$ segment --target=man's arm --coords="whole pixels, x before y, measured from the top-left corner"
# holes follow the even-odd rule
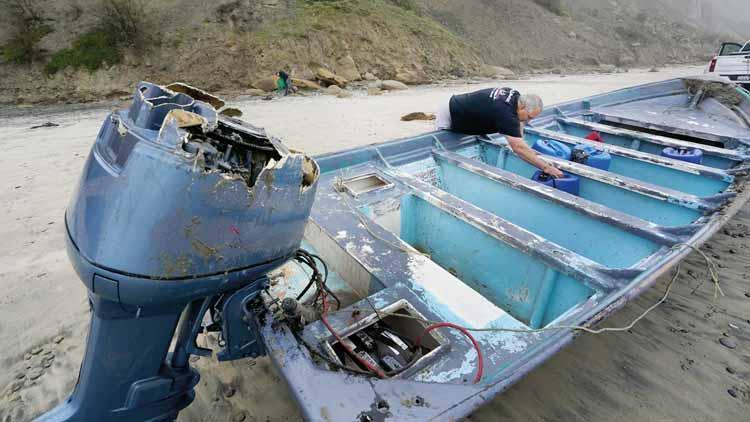
[[[532,165],[538,168],[544,172],[556,178],[560,178],[565,175],[558,169],[540,158],[538,154],[525,143],[522,138],[508,136],[506,135],[505,137],[514,153],[522,159]]]

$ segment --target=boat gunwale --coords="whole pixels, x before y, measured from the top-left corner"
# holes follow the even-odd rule
[[[672,132],[681,135],[696,137],[707,140],[721,143],[725,145],[735,143],[746,146],[750,146],[750,137],[746,138],[742,138],[720,135],[716,135],[709,132],[690,130],[678,127],[654,123],[649,123],[644,121],[606,113],[600,111],[596,112],[592,112],[592,116],[599,121],[619,123],[628,125],[634,127],[640,127],[644,129],[652,129],[664,132]]]
[[[711,146],[660,135],[651,134],[604,124],[596,122],[591,122],[575,117],[557,117],[556,121],[564,125],[574,126],[599,132],[615,136],[619,136],[666,146],[680,148],[696,148],[701,149],[704,153],[736,162],[741,162],[750,160],[750,155],[740,153],[736,150]]]

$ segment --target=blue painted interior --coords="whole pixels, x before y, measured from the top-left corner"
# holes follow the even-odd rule
[[[699,211],[651,197],[593,179],[579,175],[580,179],[580,187],[579,196],[606,206],[664,226],[677,226],[689,224],[701,216]],[[508,152],[506,148],[483,142],[482,152],[479,158],[487,164],[512,172],[530,179],[536,169],[513,154]]]
[[[453,274],[473,289],[520,321],[535,328],[545,325],[592,295],[594,291],[580,282],[558,273],[540,261],[500,241],[462,220],[415,196],[405,195],[401,203],[401,238],[419,250],[429,254],[432,260]]]
[[[631,266],[656,251],[659,245],[620,228],[606,223],[559,204],[519,190],[464,169],[444,160],[438,159],[440,178],[443,190],[526,229],[564,247],[604,265],[615,268],[623,268]]]
[[[628,148],[656,155],[660,155],[664,145],[642,140],[635,142],[633,138],[624,136],[600,133],[601,137],[605,140],[605,143]],[[727,169],[737,162],[725,158],[709,154],[704,154],[703,160],[702,164],[711,167],[722,169]],[[558,123],[562,130],[567,134],[579,137],[584,137],[591,132],[589,129],[562,123]]]
[[[657,185],[700,196],[710,196],[721,192],[730,184],[722,180],[715,179],[683,171],[670,167],[662,166],[612,153],[612,160],[609,172],[648,182]],[[527,132],[524,140],[531,145],[539,139],[545,139],[541,136]],[[576,144],[563,142],[571,147]]]

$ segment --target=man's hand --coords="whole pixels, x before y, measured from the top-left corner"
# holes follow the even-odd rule
[[[551,176],[555,178],[562,178],[564,177],[564,173],[560,170],[553,166],[549,164],[547,164],[543,170],[542,168],[542,171]]]
[[[561,178],[565,176],[562,172],[539,157],[538,154],[527,145],[522,138],[506,136],[509,144],[514,153],[518,155],[522,159],[532,165],[555,178]]]

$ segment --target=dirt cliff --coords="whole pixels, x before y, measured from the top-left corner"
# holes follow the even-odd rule
[[[449,77],[462,77],[494,73],[487,65],[509,67],[517,71],[539,70],[560,72],[584,68],[610,70],[616,67],[645,66],[703,61],[712,53],[722,36],[682,17],[613,2],[602,3],[591,0],[548,1],[526,0],[285,0],[225,0],[214,2],[167,0],[147,3],[139,0],[0,0],[0,47],[0,103],[75,102],[127,95],[138,80],[165,82],[179,80],[220,92],[242,92],[283,68],[299,79],[315,79],[320,67],[353,81],[362,78],[394,79],[413,84]]]

